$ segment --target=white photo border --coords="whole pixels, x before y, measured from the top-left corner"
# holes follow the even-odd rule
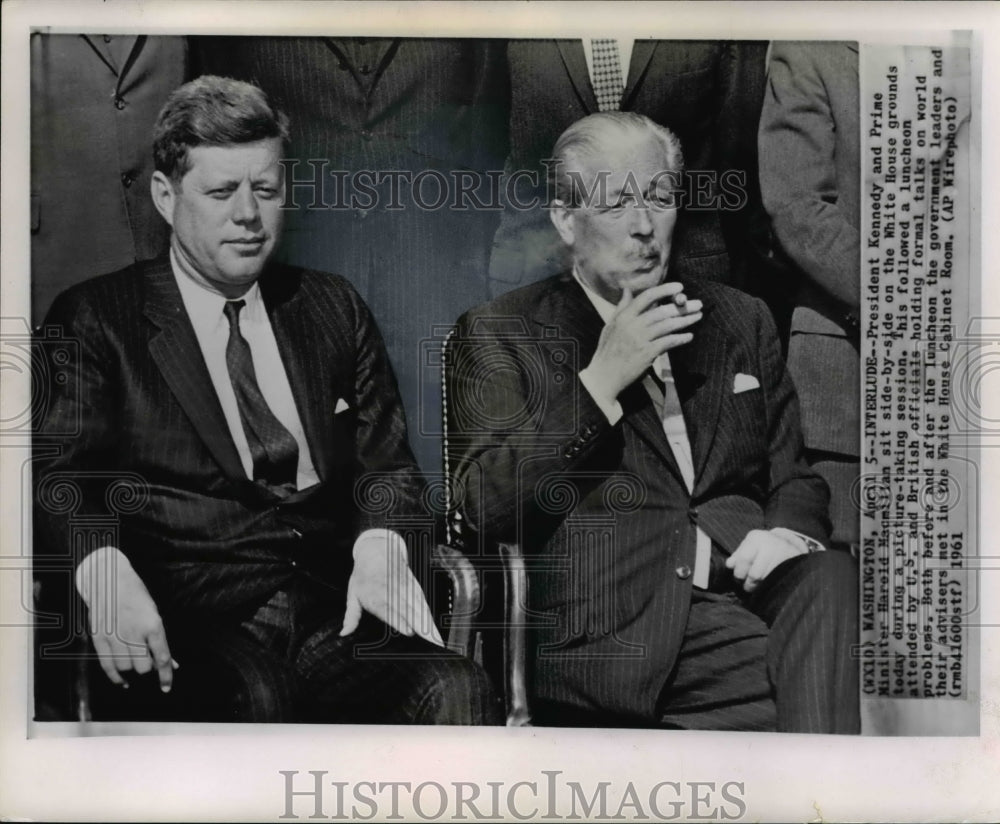
[[[745,820],[797,821],[816,820],[996,820],[1000,815],[1000,605],[1000,569],[982,579],[981,714],[980,737],[887,739],[768,734],[520,729],[194,725],[133,729],[138,734],[85,737],[66,738],[41,732],[29,739],[26,667],[31,667],[27,630],[0,625],[0,815],[9,820],[279,820],[285,809],[285,771],[327,771],[324,780],[347,782],[479,782],[502,782],[545,781],[544,770],[591,787],[608,780],[619,794],[631,780],[638,789],[662,782],[742,782]],[[980,181],[999,180],[994,137],[1000,136],[997,103],[1000,54],[1000,8],[987,3],[519,3],[417,3],[253,2],[186,0],[30,2],[13,0],[2,3],[2,190],[0,194],[0,316],[28,319],[28,32],[33,26],[58,31],[263,34],[371,34],[379,32],[425,36],[571,36],[600,27],[610,34],[644,25],[651,35],[668,38],[825,39],[918,43],[939,41],[941,26],[973,32],[973,101],[982,123],[971,152],[980,162]],[[24,587],[15,563],[26,506],[20,496],[22,455],[0,447],[0,561],[0,604],[19,604]],[[982,265],[982,315],[1000,318],[1000,296],[992,288],[991,262],[998,259],[998,232],[973,235],[972,263]],[[1000,508],[985,506],[980,513],[981,556],[1000,556],[992,545]],[[985,444],[982,453],[982,501],[999,500],[998,474]],[[999,200],[982,185],[980,227],[1000,226]],[[5,379],[0,410],[15,409],[27,385]],[[990,376],[982,376],[986,409],[995,409],[1000,392]],[[295,806],[303,820],[312,812],[308,804]]]

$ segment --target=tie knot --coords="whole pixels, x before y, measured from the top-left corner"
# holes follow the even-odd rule
[[[239,314],[242,308],[246,305],[244,300],[236,300],[234,301],[226,301],[224,308],[224,314],[227,318],[231,328],[238,323]]]
[[[650,372],[657,381],[662,384],[668,382],[673,383],[673,377],[670,362],[667,355],[663,354],[654,359],[651,365]]]

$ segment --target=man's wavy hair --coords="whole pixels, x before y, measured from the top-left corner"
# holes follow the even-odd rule
[[[618,138],[637,134],[646,134],[659,142],[663,149],[664,164],[663,169],[676,174],[679,180],[684,168],[684,162],[680,141],[673,132],[644,115],[632,112],[611,111],[591,114],[576,121],[567,128],[558,139],[553,149],[551,161],[547,161],[548,191],[566,206],[573,208],[581,205],[579,180],[568,174],[569,170],[575,169],[583,158],[600,158]],[[622,170],[607,170],[613,172]]]
[[[289,138],[289,121],[285,114],[273,106],[264,92],[252,84],[225,77],[204,75],[181,86],[172,92],[158,116],[153,133],[153,153],[155,169],[163,173],[176,185],[190,168],[189,150],[197,145],[224,146],[253,142],[270,138],[280,138],[286,145]]]

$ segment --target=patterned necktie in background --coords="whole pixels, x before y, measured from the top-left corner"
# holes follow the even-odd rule
[[[230,324],[230,334],[226,350],[226,360],[243,427],[253,460],[253,480],[266,483],[278,494],[287,495],[296,489],[298,446],[293,436],[274,415],[262,395],[256,377],[249,345],[240,333],[238,317],[246,301],[226,301],[224,313]]]
[[[623,92],[623,81],[617,39],[591,39],[593,71],[592,81],[598,105],[599,111],[614,111],[619,110]]]

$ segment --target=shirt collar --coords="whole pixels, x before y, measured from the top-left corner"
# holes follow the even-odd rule
[[[574,278],[583,289],[586,295],[600,316],[605,325],[606,325],[616,310],[616,306],[602,297],[583,281],[576,266],[574,265],[572,272]]]
[[[211,290],[191,277],[181,268],[176,259],[175,252],[171,248],[170,253],[171,267],[186,310],[196,331],[201,332],[214,332],[221,326],[228,330],[228,322],[225,318],[223,311],[227,298]],[[261,296],[259,284],[255,282],[247,292],[239,299],[244,301],[246,305],[241,311],[241,321],[258,322],[267,316]]]

